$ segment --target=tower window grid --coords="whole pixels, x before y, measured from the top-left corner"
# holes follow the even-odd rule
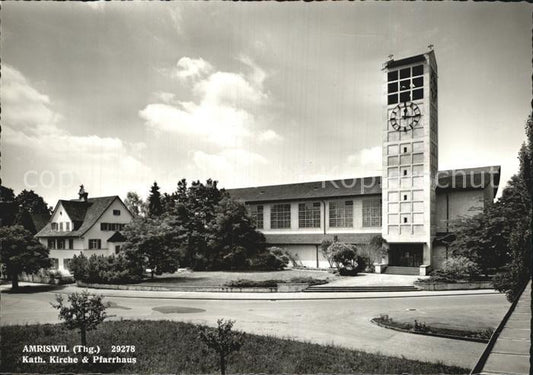
[[[387,91],[388,105],[406,102],[413,100],[423,99],[424,95],[423,93],[424,79],[423,75],[424,73],[424,65],[414,65],[416,66],[401,68],[401,69],[388,72],[387,79]]]

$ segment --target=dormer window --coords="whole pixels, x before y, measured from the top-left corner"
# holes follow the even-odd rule
[[[52,223],[51,224],[51,228],[53,231],[57,231],[58,229],[58,223],[54,222]]]
[[[120,210],[116,209],[114,210],[113,211],[113,215],[116,216],[120,216],[121,212]]]

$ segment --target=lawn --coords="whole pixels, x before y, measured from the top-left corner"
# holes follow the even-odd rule
[[[204,346],[199,337],[199,327],[188,323],[165,321],[116,321],[103,323],[97,331],[88,332],[88,345],[99,345],[102,351],[99,355],[115,357],[117,353],[110,353],[112,345],[135,345],[135,354],[117,354],[121,357],[136,357],[136,364],[81,365],[77,364],[21,364],[24,345],[55,344],[63,344],[71,348],[79,343],[79,335],[75,332],[66,330],[63,325],[34,325],[1,327],[1,372],[33,373],[87,372],[142,373],[214,373],[218,372],[216,356]],[[227,373],[324,373],[431,374],[440,373],[459,374],[468,373],[468,369],[386,356],[345,349],[333,346],[325,346],[271,337],[246,334],[244,344],[240,351],[229,358]],[[43,358],[48,358],[49,354],[43,354]]]
[[[203,272],[184,270],[171,274],[164,274],[160,276],[156,276],[153,280],[149,279],[135,285],[140,285],[164,287],[214,287],[225,286],[232,282],[242,279],[260,282],[270,280],[275,280],[288,281],[294,278],[309,278],[332,281],[336,280],[340,277],[326,271],[316,270],[286,269],[288,270],[259,272],[255,271],[244,272],[220,271],[205,271]]]

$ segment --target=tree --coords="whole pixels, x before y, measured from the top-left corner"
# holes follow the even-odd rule
[[[23,189],[15,198],[15,202],[17,206],[17,211],[15,219],[15,224],[24,226],[22,227],[34,234],[43,227],[50,217],[52,208],[48,206],[44,199],[32,190],[28,191]]]
[[[186,180],[181,180],[178,184],[177,190],[171,194],[172,200],[168,214],[174,228],[174,234],[175,238],[179,238],[183,254],[182,261],[184,266],[188,266],[198,270],[204,269],[208,266],[210,249],[208,245],[208,229],[212,224],[216,214],[216,206],[227,193],[222,189],[218,189],[217,182],[209,179],[204,184],[199,181],[193,182],[188,188]]]
[[[255,257],[259,254],[265,252],[265,238],[263,234],[257,231],[243,204],[225,195],[215,207],[215,215],[211,223],[206,227],[207,231],[208,241],[207,246],[208,252],[204,254],[208,261],[210,269],[245,269],[249,267],[249,260]]]
[[[368,243],[363,245],[358,248],[358,254],[364,258],[366,258],[370,265],[374,263],[381,263],[382,259],[386,254],[386,251],[383,246],[386,242],[381,235],[377,235],[372,237]]]
[[[142,216],[146,216],[147,210],[146,203],[140,197],[136,192],[131,191],[127,193],[127,196],[124,202],[129,211],[131,212],[134,217]]]
[[[17,211],[17,205],[15,201],[15,196],[13,190],[4,186],[0,186],[0,226],[6,226],[13,225]]]
[[[127,259],[134,263],[141,262],[144,268],[150,268],[152,278],[165,272],[175,272],[179,266],[180,246],[169,224],[169,217],[156,217],[136,218],[124,228],[124,234],[127,239],[122,248]]]
[[[217,322],[217,328],[213,330],[205,327],[200,331],[200,339],[209,347],[217,352],[219,359],[219,366],[222,375],[225,375],[226,371],[226,365],[229,355],[234,352],[239,351],[243,344],[244,338],[244,334],[239,332],[235,332],[232,330],[234,321],[230,320],[226,321],[220,318]]]
[[[65,324],[68,329],[78,329],[81,337],[81,345],[86,346],[87,343],[86,336],[87,331],[95,330],[100,323],[103,322],[107,315],[105,310],[109,305],[102,302],[103,296],[97,295],[89,294],[87,290],[80,293],[73,293],[68,296],[68,301],[70,305],[66,305],[62,295],[56,295],[56,304],[50,303],[53,307],[59,310],[59,318],[65,321]]]
[[[23,272],[30,273],[34,273],[43,268],[48,268],[52,265],[49,256],[49,250],[42,246],[38,240],[28,231],[21,226],[16,225],[12,226],[0,227],[0,261],[4,272],[8,275],[12,282],[12,289],[18,289],[18,277]]]
[[[16,196],[15,200],[20,210],[24,210],[32,214],[51,215],[52,208],[46,203],[42,197],[37,194],[32,190],[28,191],[27,190],[23,190]]]
[[[527,120],[525,128],[527,140],[522,146],[519,155],[520,166],[518,175],[513,176],[508,187],[504,191],[499,202],[506,200],[501,204],[506,211],[505,219],[509,219],[510,226],[507,251],[508,250],[509,261],[502,272],[498,273],[493,282],[496,289],[506,293],[508,300],[512,301],[518,297],[523,287],[531,277],[532,269],[532,245],[533,221],[532,217],[533,195],[533,111]],[[508,201],[514,204],[503,204]]]
[[[160,216],[163,212],[163,208],[161,200],[161,194],[159,191],[159,187],[155,181],[150,190],[150,194],[148,198],[148,216],[152,217],[156,217]]]

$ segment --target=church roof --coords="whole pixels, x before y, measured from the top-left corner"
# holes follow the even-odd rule
[[[82,200],[59,200],[54,210],[53,215],[61,204],[64,209],[72,221],[73,221],[74,227],[72,231],[60,231],[52,230],[50,221],[36,234],[36,237],[77,237],[81,236],[92,227],[112,203],[116,198],[121,199],[117,196],[108,196],[106,197],[101,197],[89,198],[86,202]]]
[[[358,196],[381,195],[381,175],[369,177],[309,182],[243,188],[227,189],[228,193],[234,198],[246,202],[254,202],[258,203],[265,202],[337,198]],[[500,170],[499,166],[482,167],[440,171],[438,172],[437,190],[482,189],[492,182],[495,195],[499,184]]]

